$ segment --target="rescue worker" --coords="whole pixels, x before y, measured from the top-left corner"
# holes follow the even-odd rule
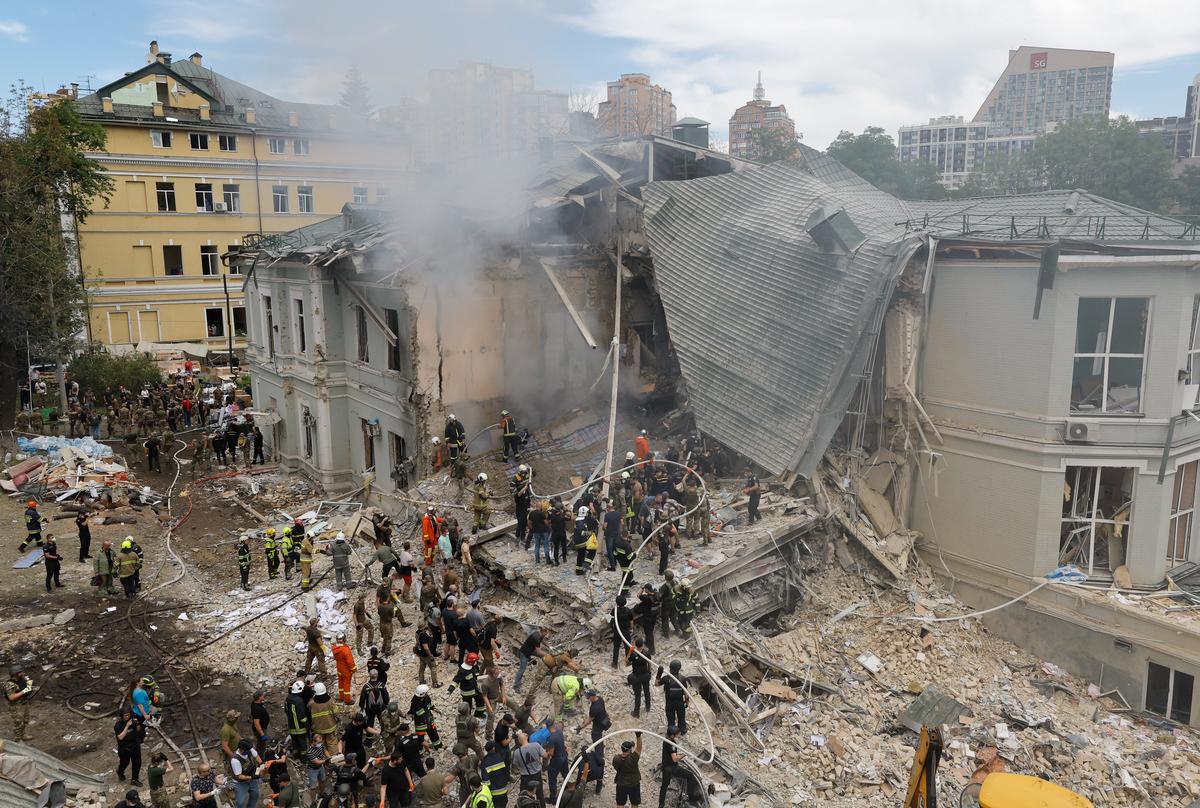
[[[647,430],[643,429],[635,439],[635,455],[638,462],[644,464],[651,458],[651,452],[649,443]]]
[[[761,494],[761,487],[756,476],[752,472],[749,473],[742,493],[748,497],[747,509],[747,513],[749,524],[753,524],[756,521],[760,521],[762,517],[758,510]]]
[[[674,571],[669,569],[664,572],[664,582],[660,587],[658,592],[659,604],[661,612],[661,630],[664,638],[670,638],[673,627],[676,631],[681,631],[676,610],[676,589]]]
[[[610,618],[612,633],[612,658],[611,665],[613,669],[618,669],[620,660],[624,657],[632,639],[634,612],[628,608],[626,595],[620,593],[615,600],[616,606],[614,616]]]
[[[487,529],[489,512],[488,504],[490,496],[487,486],[487,473],[480,473],[475,479],[475,483],[473,491],[472,512],[473,516],[472,529],[472,534],[476,533],[481,529]]]
[[[320,552],[331,556],[337,583],[337,590],[342,591],[353,586],[350,565],[352,549],[346,540],[345,534],[339,530],[333,543],[327,547],[322,548]]]
[[[278,577],[278,571],[280,562],[279,549],[276,540],[276,533],[274,527],[268,527],[264,533],[264,549],[269,579],[274,579]]]
[[[499,424],[503,440],[503,455],[506,460],[510,458],[514,462],[520,459],[520,445],[515,420],[507,409],[501,411],[501,416]]]
[[[554,716],[556,721],[561,721],[564,711],[573,709],[575,703],[582,692],[591,689],[592,684],[590,679],[571,673],[557,676],[552,680],[550,688],[552,695],[554,707]]]
[[[245,533],[240,538],[239,542],[236,546],[237,559],[240,573],[242,590],[250,591],[249,580],[249,576],[252,558]]]
[[[133,548],[134,544],[131,536],[127,536],[121,546],[121,551],[117,557],[117,565],[118,573],[126,598],[131,600],[136,596],[137,580],[137,572],[141,564],[141,560]]]
[[[390,662],[380,656],[378,648],[372,645],[369,649],[369,655],[367,663],[367,667],[368,671],[376,671],[380,682],[386,685],[390,668]]]
[[[330,755],[338,754],[338,723],[336,715],[336,708],[333,698],[328,694],[326,686],[318,681],[313,687],[313,696],[308,705],[311,733],[323,736]]]
[[[440,528],[440,521],[437,516],[434,506],[429,505],[421,520],[421,529],[424,566],[433,567]]]
[[[39,504],[31,498],[27,503],[27,507],[24,514],[25,518],[26,537],[19,547],[19,552],[23,554],[32,543],[41,548],[43,544],[42,533],[42,521],[41,516],[37,508]]]
[[[352,616],[356,639],[356,649],[359,654],[363,654],[363,634],[366,633],[368,637],[368,646],[374,646],[374,625],[367,614],[366,601],[366,593],[361,593],[355,600],[352,612]]]
[[[472,777],[478,778],[479,764],[483,757],[468,747],[462,744],[456,744],[453,751],[456,757],[456,761],[453,772],[459,783],[458,805],[464,805],[471,799],[471,788],[469,784]]]
[[[338,700],[345,704],[352,704],[351,689],[353,675],[357,668],[351,649],[346,642],[345,634],[339,634],[332,646],[331,650],[338,675]]]
[[[432,449],[431,450],[431,468],[434,473],[438,472],[446,463],[443,446],[440,437],[434,436],[431,440]]]
[[[52,591],[52,587],[61,587],[60,574],[62,557],[58,549],[56,541],[53,535],[47,535],[43,549],[43,562],[45,566],[45,585],[47,593]]]
[[[494,808],[494,798],[488,785],[482,781],[478,774],[472,774],[467,781],[467,785],[470,790],[470,795],[467,801],[468,808]]]
[[[400,704],[396,701],[389,701],[386,707],[379,716],[380,731],[384,749],[390,752],[394,750],[402,734],[401,728],[407,726],[400,711]]]
[[[634,607],[634,611],[640,623],[647,649],[650,654],[655,653],[654,632],[659,612],[659,599],[652,585],[648,583],[643,586],[638,596],[638,604]]]
[[[358,703],[366,718],[367,727],[374,726],[377,718],[382,714],[389,704],[390,697],[384,683],[379,680],[379,673],[377,669],[371,669],[368,673],[368,681],[360,692]]]
[[[532,498],[531,487],[531,479],[532,475],[528,465],[520,464],[511,482],[511,489],[514,500],[514,511],[516,522],[516,536],[518,544],[523,545],[525,550],[529,549],[530,541],[527,537],[527,522]]]
[[[453,462],[466,453],[465,431],[463,426],[452,412],[447,417],[444,433],[446,448],[449,453],[449,459]]]
[[[465,701],[459,704],[456,719],[456,746],[461,745],[472,751],[480,760],[483,756],[483,749],[479,741],[480,721],[474,716],[471,704]]]
[[[492,803],[495,808],[506,808],[510,783],[509,756],[509,738],[505,735],[501,741],[489,741],[485,746],[486,754],[480,764],[481,778],[490,790],[492,797]]]
[[[413,649],[418,661],[418,675],[420,684],[424,684],[426,669],[430,674],[433,687],[439,687],[437,671],[437,646],[427,621],[421,621],[421,627],[417,630],[415,644]]]
[[[312,661],[317,661],[320,673],[324,676],[326,672],[325,656],[323,642],[323,637],[316,618],[312,618],[304,629],[306,644],[306,656],[303,672],[307,674],[311,672]]]
[[[79,542],[79,562],[83,563],[88,559],[92,558],[90,553],[91,535],[89,520],[90,515],[90,511],[86,510],[82,510],[75,516],[75,523],[77,527]]]
[[[314,545],[310,536],[304,535],[299,546],[300,582],[302,589],[306,590],[310,589],[312,584],[311,577],[311,572],[314,549]]]
[[[475,718],[484,719],[486,715],[482,696],[479,691],[477,664],[480,656],[474,652],[466,653],[450,687],[451,693],[457,687],[462,701],[473,705]]]
[[[33,682],[24,672],[21,662],[14,662],[9,668],[9,677],[5,684],[4,691],[13,726],[13,738],[20,741],[33,739],[27,733],[29,717],[29,703],[33,690]]]
[[[101,550],[94,559],[94,579],[97,583],[97,594],[101,597],[118,594],[112,582],[117,570],[116,561],[113,553],[111,540],[104,540]]]
[[[301,754],[308,748],[309,742],[310,715],[307,702],[304,697],[304,682],[298,679],[292,684],[284,705],[289,737],[292,743],[292,749],[297,755]]]
[[[663,666],[659,666],[656,677],[655,684],[662,687],[664,700],[667,725],[678,727],[681,734],[686,734],[687,730],[686,719],[686,707],[689,701],[689,697],[682,683],[681,674],[682,662],[676,658],[670,662],[670,676],[665,676]]]
[[[427,737],[433,749],[440,751],[443,747],[433,715],[432,701],[429,695],[429,689],[428,685],[420,684],[416,689],[410,702],[409,715],[413,717],[415,731],[422,737]]]
[[[681,633],[686,636],[690,631],[691,622],[698,605],[696,598],[691,589],[691,581],[687,578],[683,578],[675,595],[675,607],[678,617],[678,623]]]
[[[637,555],[632,544],[630,536],[625,532],[618,539],[614,548],[613,554],[621,573],[620,595],[626,595],[630,587],[634,583],[631,566]]]
[[[280,548],[284,569],[284,574],[285,580],[291,580],[292,575],[298,556],[292,527],[288,526],[283,529],[281,536]]]

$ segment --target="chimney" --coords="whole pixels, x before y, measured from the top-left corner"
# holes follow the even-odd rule
[[[157,55],[159,51],[159,47],[156,40],[152,40],[149,44],[149,52],[146,58],[147,64],[157,61]]]
[[[195,52],[189,57],[192,63],[198,66],[202,66],[202,56],[199,52]]]
[[[289,111],[288,116],[288,127],[298,127],[298,116],[297,112],[293,111]]]
[[[70,95],[72,99],[78,99],[78,95],[79,83],[73,81],[70,86],[71,86],[71,90]]]
[[[256,110],[252,107],[247,107],[245,111],[245,123],[252,125],[256,124]]]
[[[165,65],[170,65],[172,60],[170,52],[162,52],[160,51],[158,55],[158,61]]]
[[[110,97],[105,97],[101,99],[102,103],[102,112],[106,114],[113,114],[114,110],[113,103],[113,99]]]
[[[210,105],[206,102],[202,102],[199,106],[199,116],[201,121],[209,121],[211,118],[210,111]]]
[[[161,101],[154,101],[152,105],[153,113],[153,117],[164,117],[165,114],[163,104]]]

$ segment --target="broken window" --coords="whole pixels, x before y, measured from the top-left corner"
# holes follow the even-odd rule
[[[1192,461],[1177,468],[1175,473],[1168,533],[1167,558],[1169,564],[1177,564],[1188,560],[1193,523],[1198,469],[1200,461]]]
[[[156,187],[157,207],[160,212],[176,212],[176,207],[175,191],[173,182],[157,182]]]
[[[182,275],[184,271],[183,266],[183,260],[182,247],[179,245],[163,245],[164,274],[171,276],[175,276]]]
[[[275,357],[274,328],[272,301],[272,297],[263,295],[264,327],[269,356],[273,360]]]
[[[1149,309],[1149,298],[1081,298],[1079,302],[1071,397],[1071,411],[1078,413],[1141,413],[1141,392]]]
[[[172,144],[172,132],[168,131],[152,131],[150,134],[152,141],[152,145],[157,148],[170,148]]]
[[[295,352],[302,354],[306,352],[306,336],[304,302],[303,299],[294,299],[295,310],[294,347]]]
[[[293,153],[298,156],[305,156],[309,155],[310,149],[310,143],[308,139],[293,139]]]
[[[225,337],[224,309],[217,307],[205,308],[206,331],[208,337]]]
[[[288,213],[288,186],[272,186],[273,209],[275,213]]]
[[[1145,709],[1182,724],[1189,724],[1191,719],[1194,684],[1194,676],[1153,662],[1148,662],[1148,668],[1145,701]]]
[[[209,136],[205,133],[190,133],[189,136],[190,146],[192,150],[209,150]]]
[[[368,421],[359,419],[363,435],[364,461],[364,468],[367,472],[375,468],[375,448],[373,431],[372,426]]]
[[[355,186],[352,190],[352,202],[355,204],[367,204],[368,190],[366,186]]]
[[[232,152],[237,151],[237,135],[233,134],[219,134],[218,136],[219,150],[223,151]]]
[[[310,459],[314,457],[314,431],[316,420],[307,407],[302,410],[301,418],[304,435],[304,457]]]
[[[197,212],[213,212],[213,187],[211,183],[195,183],[195,196]]]
[[[234,306],[232,310],[233,328],[235,337],[246,337],[248,332],[247,323],[247,315],[245,307]]]
[[[278,137],[270,137],[268,140],[268,145],[270,153],[275,154],[282,154],[286,152],[287,140],[286,138]]]
[[[364,363],[369,362],[369,349],[368,336],[367,317],[365,309],[361,306],[355,305],[355,311],[357,342],[357,360]]]
[[[1186,366],[1189,383],[1200,384],[1200,345],[1200,295],[1196,295],[1193,300],[1189,343]]]
[[[298,213],[314,213],[314,203],[313,190],[312,186],[298,186]]]
[[[215,276],[219,274],[220,258],[219,260],[218,248],[214,245],[202,245],[200,249],[202,275],[209,276]]]
[[[1063,494],[1064,499],[1060,538],[1060,564],[1074,564],[1090,576],[1098,572],[1111,572],[1125,563],[1127,538],[1129,534],[1133,500],[1134,468],[1069,466],[1066,471]]]
[[[391,431],[390,436],[392,466],[394,468],[403,466],[407,459],[407,451],[405,438]]]
[[[388,370],[399,371],[402,369],[401,361],[399,313],[397,309],[384,309],[385,320],[390,331],[397,336],[396,344],[388,343]]]
[[[241,275],[242,273],[240,264],[235,260],[231,260],[228,269],[228,274],[233,275]],[[227,252],[232,253],[236,253],[240,251],[241,245],[236,244],[227,246]]]

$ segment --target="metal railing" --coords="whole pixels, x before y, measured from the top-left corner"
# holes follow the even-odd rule
[[[1058,238],[1072,238],[1117,241],[1200,241],[1200,216],[1169,217],[1156,215],[1133,216],[1085,215],[1016,215],[988,214],[976,216],[968,214],[928,215],[898,223],[908,231],[931,230],[946,235],[976,236],[1001,240],[1046,240]]]

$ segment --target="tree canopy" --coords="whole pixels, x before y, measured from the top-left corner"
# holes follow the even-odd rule
[[[763,163],[770,163],[793,159],[797,156],[802,135],[798,133],[794,135],[783,129],[761,127],[751,130],[747,136],[748,158]]]
[[[71,361],[69,368],[71,379],[78,383],[82,392],[92,392],[99,397],[106,387],[122,386],[135,392],[148,385],[162,380],[162,372],[149,354],[115,355],[97,352],[90,352],[79,355]]]
[[[370,115],[373,109],[367,85],[357,65],[352,65],[347,72],[344,82],[344,88],[339,102],[341,106],[364,117]]]
[[[71,234],[63,232],[63,219],[84,222],[96,201],[106,201],[113,185],[98,164],[86,158],[84,152],[104,150],[106,135],[101,126],[82,121],[70,101],[56,101],[34,109],[28,105],[29,87],[14,86],[0,111],[0,423],[12,423],[17,382],[25,378],[26,343],[35,357],[50,360],[65,357],[82,347],[76,336],[82,329],[84,315],[82,278],[77,274],[72,258],[78,254]]]
[[[947,197],[947,191],[939,184],[937,171],[932,164],[925,162],[902,163],[896,159],[896,147],[892,137],[879,127],[869,126],[859,135],[843,130],[827,148],[826,153],[875,186],[902,199],[938,199]]]

